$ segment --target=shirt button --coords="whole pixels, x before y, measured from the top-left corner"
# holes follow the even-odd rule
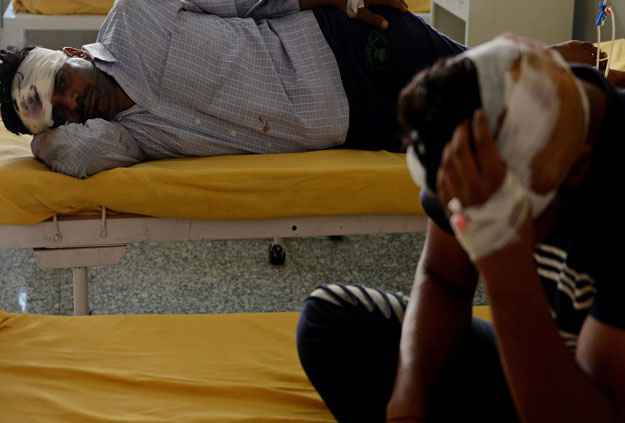
[[[195,119],[195,124],[199,125],[201,122],[202,121],[198,118]]]
[[[236,137],[237,133],[235,130],[232,130],[230,133],[232,137]]]

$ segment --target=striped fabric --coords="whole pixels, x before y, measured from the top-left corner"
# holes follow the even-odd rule
[[[336,61],[312,13],[299,10],[298,0],[267,0],[255,9],[256,0],[117,0],[101,29],[96,43],[82,47],[94,58],[97,67],[113,77],[138,105],[120,113],[110,122],[94,118],[84,124],[67,124],[35,137],[32,144],[33,153],[54,170],[79,177],[85,177],[102,170],[148,160],[177,157],[251,153],[280,153],[323,149],[341,144],[346,136],[349,110]],[[251,11],[250,18],[241,18]]]
[[[567,348],[574,353],[576,349],[578,336],[584,321],[588,315],[593,304],[597,290],[597,283],[588,273],[581,273],[569,267],[568,253],[562,249],[547,244],[536,244],[534,250],[534,258],[538,273],[541,278],[551,305],[553,314],[562,339]]]

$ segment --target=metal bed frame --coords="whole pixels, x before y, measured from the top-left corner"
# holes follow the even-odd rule
[[[161,218],[131,215],[116,215],[108,216],[104,207],[101,217],[56,217],[34,225],[0,225],[0,248],[32,248],[40,268],[73,268],[74,315],[89,315],[88,294],[88,267],[118,264],[125,253],[127,244],[146,242],[164,242],[204,240],[303,237],[316,236],[422,232],[426,229],[426,217],[422,215],[364,215],[342,216],[308,216],[292,218],[257,220],[197,220]]]

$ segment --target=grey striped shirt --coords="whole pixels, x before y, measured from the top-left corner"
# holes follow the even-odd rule
[[[34,137],[32,144],[33,153],[54,170],[78,177],[86,177],[102,170],[163,158],[251,153],[274,153],[304,151],[328,148],[344,142],[348,124],[348,105],[336,61],[311,11],[300,11],[298,0],[266,0],[250,14],[251,18],[242,18],[257,0],[117,0],[101,29],[96,43],[82,47],[92,55],[97,67],[113,77],[137,105],[116,115],[112,121],[92,119],[83,124],[67,124]]]

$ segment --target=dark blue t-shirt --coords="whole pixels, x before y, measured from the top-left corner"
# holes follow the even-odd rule
[[[565,345],[573,351],[584,320],[589,314],[604,323],[625,330],[625,279],[620,272],[618,251],[624,248],[622,244],[623,227],[620,221],[620,194],[623,190],[620,178],[615,174],[619,166],[623,166],[622,144],[625,140],[625,90],[615,88],[605,78],[590,67],[573,65],[572,69],[579,78],[603,88],[606,94],[606,113],[603,126],[597,142],[593,149],[590,169],[580,190],[562,197],[567,205],[551,233],[544,241],[535,245],[534,258],[554,317]],[[420,196],[422,204],[430,218],[447,232],[453,233],[436,196],[426,189],[422,189]]]

